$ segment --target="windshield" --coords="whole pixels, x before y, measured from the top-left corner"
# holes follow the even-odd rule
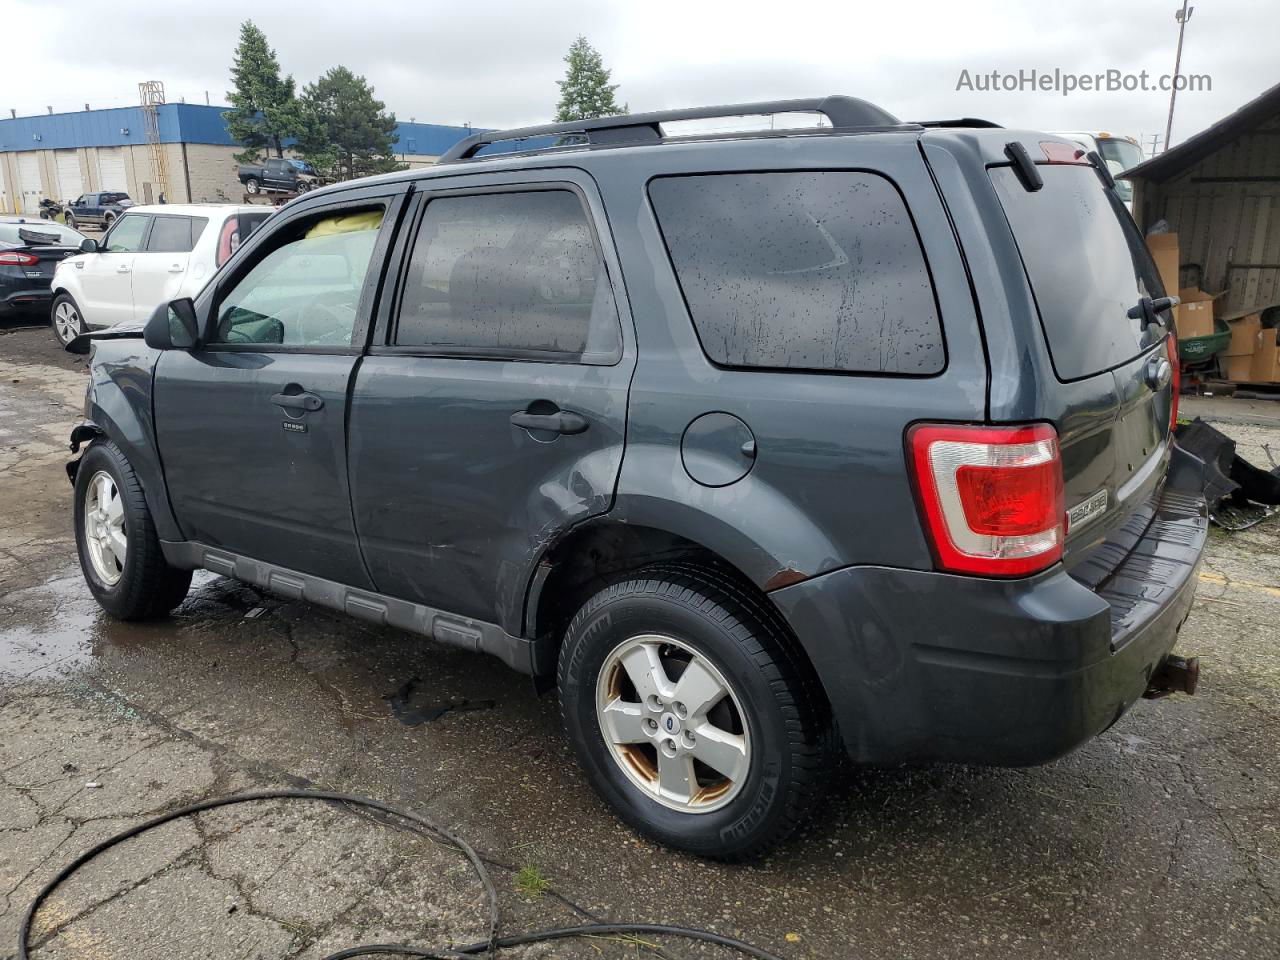
[[[0,243],[15,245],[27,245],[28,241],[20,237],[20,231],[49,238],[48,243],[76,246],[85,238],[76,231],[51,221],[25,223],[0,223]]]
[[[1113,176],[1117,176],[1123,171],[1138,165],[1143,159],[1141,148],[1136,144],[1126,140],[1111,138],[1098,138],[1097,142],[1099,151]],[[1126,203],[1132,200],[1133,188],[1131,182],[1124,180],[1117,180],[1117,192]]]

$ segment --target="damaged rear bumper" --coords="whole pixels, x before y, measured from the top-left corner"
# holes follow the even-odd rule
[[[817,667],[847,749],[855,760],[867,762],[950,761],[1005,765],[1035,765],[1061,756],[1110,727],[1146,691],[1172,648],[1194,598],[1208,523],[1195,460],[1183,453],[1161,495],[1152,521],[1129,554],[1096,590],[1073,578],[1061,565],[1032,578],[1004,581],[877,567],[847,568],[771,593]]]

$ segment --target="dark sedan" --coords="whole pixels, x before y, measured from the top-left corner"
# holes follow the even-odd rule
[[[22,312],[47,311],[51,298],[50,284],[57,264],[66,257],[79,253],[83,235],[68,227],[42,219],[15,217],[0,217],[0,319]]]

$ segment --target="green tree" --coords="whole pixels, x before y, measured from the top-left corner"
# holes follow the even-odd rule
[[[235,158],[242,163],[255,162],[259,157],[259,151],[265,149],[278,157],[283,156],[284,140],[300,133],[300,111],[292,75],[282,77],[275,51],[269,46],[265,34],[251,21],[247,20],[241,24],[240,37],[232,68],[233,90],[227,94],[232,109],[225,114],[226,127],[231,137],[247,148]]]
[[[565,79],[557,82],[562,93],[556,111],[556,122],[565,122],[627,113],[626,105],[619,106],[615,98],[616,84],[610,84],[611,71],[604,67],[601,56],[581,34],[571,45],[564,61],[567,65]]]
[[[374,97],[374,91],[363,76],[357,75],[344,66],[337,66],[304,88],[302,96],[302,128],[299,138],[299,148],[304,157],[316,167],[340,179],[348,179],[402,168],[393,155],[396,125],[395,114],[386,112],[384,103]]]

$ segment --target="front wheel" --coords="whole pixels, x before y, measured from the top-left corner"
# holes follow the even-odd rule
[[[735,861],[759,856],[787,836],[802,822],[821,793],[832,758],[829,710],[807,663],[800,658],[782,620],[763,597],[716,569],[686,564],[665,564],[647,568],[591,597],[570,623],[561,652],[558,675],[564,726],[591,784],[625,821],[657,841],[703,856]]]
[[[77,221],[75,217],[71,212],[67,212],[64,217],[64,221],[67,226],[72,229],[77,229]]]
[[[254,178],[248,178],[245,182],[246,192],[250,194],[258,194],[260,191],[260,184],[258,180]]]
[[[182,602],[189,588],[192,572],[171,567],[164,557],[141,487],[129,462],[114,442],[99,440],[91,444],[76,468],[74,522],[79,558],[86,583],[101,606],[119,620],[143,620],[163,617]]]
[[[84,332],[84,323],[77,304],[69,294],[61,293],[53,301],[51,308],[51,324],[56,338],[63,347],[70,343],[74,338]]]

